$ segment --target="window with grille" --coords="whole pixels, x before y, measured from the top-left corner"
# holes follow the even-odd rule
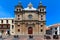
[[[1,20],[1,23],[3,23],[3,20]]]
[[[6,23],[8,23],[8,20],[6,20]]]
[[[12,20],[12,24],[14,21],[15,20]]]

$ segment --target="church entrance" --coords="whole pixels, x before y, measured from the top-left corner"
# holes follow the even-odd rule
[[[32,27],[28,27],[28,34],[33,34],[33,28]]]

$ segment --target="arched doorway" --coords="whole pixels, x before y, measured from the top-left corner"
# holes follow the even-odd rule
[[[33,34],[33,28],[32,27],[28,27],[28,34]]]

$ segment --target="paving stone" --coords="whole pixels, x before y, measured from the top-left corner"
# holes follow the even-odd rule
[[[42,36],[33,36],[33,38],[29,38],[28,36],[21,36],[18,38],[14,38],[14,36],[9,36],[2,39],[1,37],[0,40],[60,40],[60,36],[59,39],[53,39],[53,37],[51,36],[50,35],[51,39],[44,39],[44,37]]]
[[[0,38],[0,40],[2,40],[2,38]]]

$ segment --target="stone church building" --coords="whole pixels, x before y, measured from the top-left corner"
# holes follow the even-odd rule
[[[39,3],[38,8],[34,8],[31,2],[28,4],[27,8],[23,8],[22,4],[19,2],[18,5],[15,6],[15,10],[14,11],[15,15],[14,22],[15,25],[14,29],[15,31],[15,35],[44,35],[45,33],[46,20],[46,16],[45,18],[46,14],[46,6],[42,5],[42,2],[40,2],[40,5]]]
[[[5,35],[6,35],[6,33],[13,35],[44,35],[45,34],[46,22],[46,6],[42,5],[42,3],[41,1],[37,8],[34,8],[31,2],[28,4],[27,8],[23,8],[22,4],[19,2],[15,7],[14,11],[15,17],[13,18],[0,18],[0,35],[1,33]]]

